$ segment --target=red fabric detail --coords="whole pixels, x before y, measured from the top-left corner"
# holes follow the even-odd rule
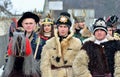
[[[7,52],[8,56],[12,55],[12,49],[11,51],[12,45],[11,41],[8,46],[8,51]]]
[[[12,18],[12,20],[15,24],[17,29],[18,26],[17,23],[17,19],[16,18]]]
[[[26,56],[29,56],[30,55],[32,51],[30,42],[28,38],[26,38]]]
[[[40,39],[41,38],[45,40],[48,40],[48,37],[47,37],[40,35]]]
[[[28,38],[26,38],[26,56],[29,56],[30,55],[32,51],[30,42]],[[11,40],[8,46],[8,51],[7,52],[8,56],[12,55],[12,49],[11,51],[12,45],[12,43]]]

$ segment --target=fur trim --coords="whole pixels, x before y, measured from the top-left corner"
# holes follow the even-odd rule
[[[95,41],[95,36],[93,34],[92,36],[84,40],[83,43],[87,42],[88,41]]]
[[[83,43],[87,42],[88,41],[95,41],[96,39],[94,35],[90,35],[92,36],[88,38],[83,41]],[[109,35],[108,35],[105,37],[109,40],[115,40],[115,38]]]
[[[29,41],[29,39],[24,36],[24,33],[16,32],[15,31],[14,35],[11,40],[8,49],[9,47],[8,51],[8,55],[9,55],[7,64],[6,65],[4,72],[2,77],[10,77],[18,73],[20,73],[21,70],[22,72],[25,76],[29,75],[27,76],[33,75],[33,77],[39,77],[40,75],[40,71],[38,67],[37,68],[37,64],[31,53],[32,53],[31,45]],[[17,75],[21,77],[22,74],[19,74],[21,75]],[[13,71],[16,70],[16,72]]]
[[[69,45],[69,41],[72,37],[74,33],[73,33],[72,29],[71,32],[68,36],[67,38],[62,40],[61,45],[62,49],[61,47],[62,51],[64,51]],[[65,52],[62,52],[62,56],[63,55]]]
[[[115,38],[109,35],[108,35],[105,37],[109,40],[115,40]]]
[[[84,37],[90,37],[92,34],[86,25],[85,24],[85,28],[84,26],[82,33],[80,34]]]
[[[61,55],[65,53],[60,51],[64,51],[62,50],[67,48],[68,45],[69,47],[69,41],[72,37],[74,34],[75,33],[71,30],[70,29],[70,34],[65,38],[67,39],[63,39],[61,43],[60,43],[58,35],[58,31],[59,30],[55,29],[54,34],[56,39],[58,52],[59,56],[63,56],[64,55]],[[61,48],[62,48],[62,49],[61,50]]]
[[[74,31],[72,32],[75,32],[75,28],[76,24],[72,24],[74,25],[70,28]]]
[[[32,53],[31,45],[30,42],[28,38],[25,38],[25,40],[26,44],[25,42],[26,46],[25,49],[26,47],[26,52],[25,52],[27,57],[28,56]],[[13,39],[12,39],[9,44],[8,46],[8,50],[7,53],[8,51],[8,56],[13,55],[11,54],[15,55],[14,54],[13,52],[15,51],[12,51],[11,47],[12,49],[12,43]]]
[[[112,77],[114,72],[114,67],[116,68],[115,66],[120,66],[120,64],[118,64],[117,60],[119,59],[119,57],[116,58],[116,56],[118,56],[119,54],[115,54],[118,53],[120,51],[120,41],[119,40],[111,40],[112,41],[104,42],[104,43],[101,43],[101,45],[103,45],[104,49],[105,49],[105,53],[108,59],[108,64],[109,64],[110,71],[112,73]],[[119,67],[117,67],[117,70]],[[114,64],[116,65],[114,66]],[[116,63],[116,64],[115,63]],[[115,76],[116,77],[116,76]]]
[[[23,27],[17,27],[17,29],[16,30],[21,32],[25,32],[25,31]]]
[[[114,73],[114,77],[120,77],[120,68],[119,70],[120,66],[120,51],[117,51],[116,55],[115,53],[115,60],[114,71],[115,69]]]
[[[108,70],[107,60],[105,55],[104,52],[104,51],[101,45],[99,45],[91,41],[89,41],[84,44],[83,45],[81,49],[84,49],[87,53],[87,54],[89,57],[90,61],[88,67],[89,65],[89,69],[93,75],[94,77],[94,72],[96,72],[95,76],[96,75],[101,75],[105,74]]]
[[[76,55],[77,55],[78,51],[80,51],[81,45],[82,47],[80,40],[74,37],[71,37],[71,35],[65,39],[69,40],[66,42],[69,42],[69,46],[67,43],[68,47],[67,45],[65,48],[67,47],[66,51],[64,48],[63,50],[64,54],[61,53],[61,51],[62,46],[59,40],[58,34],[56,34],[55,37],[53,37],[50,39],[46,41],[46,43],[43,48],[41,55],[41,62],[40,67],[42,74],[43,77],[49,77],[47,76],[52,77],[56,77],[56,76],[60,77],[64,77],[61,75],[65,75],[63,76],[67,75],[69,77],[72,77],[70,76],[69,75],[72,74],[71,71],[72,68],[70,67],[70,69],[68,68],[61,68],[55,69],[51,68],[51,65],[54,65],[56,67],[69,66],[72,66],[72,64],[74,60]],[[60,51],[58,51],[58,47],[59,49]],[[55,31],[56,33],[58,32],[56,31]],[[70,74],[68,75],[66,74]],[[58,76],[59,75],[61,76]]]
[[[56,28],[54,32],[56,43],[57,43],[56,47],[57,45],[57,48],[59,56],[61,56],[61,46],[59,40],[61,38],[58,38],[58,30]]]
[[[85,50],[81,50],[77,55],[74,60],[73,65],[73,70],[75,77],[92,77],[89,70],[88,69],[89,58]]]
[[[120,34],[115,32],[114,35],[115,40],[120,40]]]

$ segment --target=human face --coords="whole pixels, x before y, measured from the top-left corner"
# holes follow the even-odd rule
[[[80,29],[79,24],[80,23],[75,23],[75,29]]]
[[[23,20],[22,25],[26,32],[27,31],[29,33],[30,33],[35,29],[36,25],[36,23],[34,19],[30,18],[27,18]]]
[[[67,25],[62,24],[58,26],[58,29],[59,35],[64,37],[68,35],[68,32],[69,30]]]
[[[107,30],[108,30],[108,34],[112,36],[113,35],[113,31],[111,27],[108,27]]]
[[[103,30],[100,29],[96,30],[94,34],[96,39],[101,41],[101,40],[105,39],[106,35],[106,32]]]
[[[85,22],[79,22],[78,24],[81,29],[83,29],[85,25]]]
[[[48,32],[46,33],[51,32],[51,25],[49,24],[45,24],[44,27],[44,32]]]
[[[117,27],[115,26],[113,26],[112,29],[114,31],[116,31]]]

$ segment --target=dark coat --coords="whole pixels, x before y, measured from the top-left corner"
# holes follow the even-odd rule
[[[81,50],[76,57],[73,63],[73,69],[76,77],[95,77],[93,76],[97,77],[94,75],[104,75],[101,77],[120,77],[120,68],[119,70],[120,66],[120,41],[118,40],[111,40],[107,42],[101,44],[102,46],[101,48],[99,44],[97,47],[97,45],[91,42],[91,44],[89,41],[84,43],[82,48]],[[102,70],[102,72],[98,71],[101,70]],[[102,53],[99,52],[103,51],[102,52]],[[102,48],[103,46],[104,48]],[[104,49],[104,51],[102,50]],[[105,76],[106,75],[108,76]]]
[[[33,51],[33,55],[34,54],[37,46],[38,40],[39,37],[40,39],[39,45],[36,56],[36,60],[39,61],[41,59],[41,55],[42,49],[44,45],[48,39],[49,38],[44,38],[40,36],[35,35],[34,34],[33,39],[31,42],[32,47]]]
[[[109,69],[112,75],[112,77],[119,77],[120,76],[118,72],[118,70],[120,71],[120,69],[118,69],[119,67],[118,67],[120,64],[118,64],[118,62],[116,62],[116,61],[120,60],[119,58],[119,55],[120,55],[120,41],[119,40],[111,40],[112,41],[105,42],[101,44],[104,47],[105,50],[105,53],[108,61],[108,66],[109,66]],[[116,73],[114,74],[114,73]],[[118,56],[118,57],[117,56]],[[120,62],[120,61],[119,62]]]

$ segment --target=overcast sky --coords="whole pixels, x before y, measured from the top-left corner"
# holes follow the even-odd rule
[[[11,0],[13,7],[13,9],[11,10],[13,13],[20,14],[27,11],[31,11],[35,9],[35,8],[40,11],[43,11],[44,4],[45,0]]]

